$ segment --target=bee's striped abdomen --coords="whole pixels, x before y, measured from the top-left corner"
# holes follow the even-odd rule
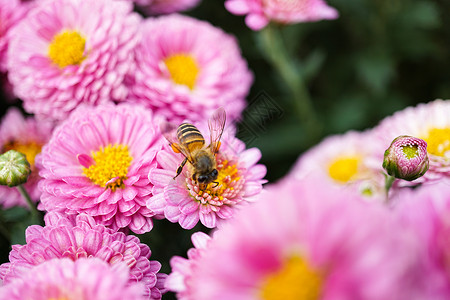
[[[191,151],[195,149],[199,149],[203,147],[205,143],[205,142],[204,138],[200,132],[194,125],[187,123],[183,123],[178,127],[177,131],[177,135],[179,142]]]

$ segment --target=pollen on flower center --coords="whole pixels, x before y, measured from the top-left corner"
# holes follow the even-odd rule
[[[184,54],[176,54],[168,57],[164,60],[164,62],[171,76],[171,79],[177,84],[184,85],[188,86],[191,90],[194,88],[199,71],[199,68],[195,60],[192,56]]]
[[[427,151],[431,154],[438,156],[448,156],[450,151],[450,128],[433,128],[428,131],[428,136],[423,138],[428,144]]]
[[[407,145],[402,147],[402,151],[406,158],[409,159],[416,157],[418,154],[418,146],[416,145]]]
[[[214,205],[231,204],[227,203],[228,199],[234,199],[241,191],[245,181],[240,175],[240,173],[237,164],[225,159],[217,158],[217,162],[218,178],[213,182],[208,184],[207,188],[203,190],[199,189],[198,185],[188,184],[188,188],[190,191],[191,196],[202,203],[208,203]],[[188,181],[192,181],[190,178]]]
[[[357,157],[339,157],[331,162],[328,168],[329,176],[333,179],[341,183],[346,183],[352,179],[357,175],[358,171],[359,163],[360,159]]]
[[[36,155],[40,153],[41,151],[42,145],[38,143],[35,142],[21,143],[17,141],[10,141],[3,146],[3,152],[5,152],[11,150],[15,150],[25,155],[27,160],[30,164],[31,167],[33,168]]]
[[[48,55],[52,62],[57,65],[61,68],[71,65],[77,65],[81,63],[84,59],[85,47],[85,40],[78,32],[74,31],[64,31],[54,36],[52,41],[48,48]]]
[[[304,300],[316,300],[320,297],[322,282],[322,276],[315,270],[310,267],[306,261],[299,256],[294,255],[285,262],[281,269],[266,277],[260,291],[260,297],[265,300],[291,299]]]
[[[124,188],[123,181],[127,179],[128,169],[131,163],[132,159],[128,150],[128,147],[123,145],[115,145],[113,146],[109,145],[106,147],[101,147],[99,151],[91,153],[94,163],[87,168],[83,168],[83,174],[87,176],[92,182],[102,187],[108,187],[114,191],[117,188]]]

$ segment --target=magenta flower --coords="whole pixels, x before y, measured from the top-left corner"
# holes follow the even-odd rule
[[[148,298],[144,297],[144,287],[142,283],[129,282],[128,268],[121,264],[117,264],[113,267],[100,259],[95,258],[87,259],[81,259],[74,261],[67,258],[61,259],[53,259],[45,262],[33,268],[19,279],[0,288],[0,299],[19,300],[27,299],[34,300],[62,299],[69,300],[120,300],[124,299],[131,300],[143,300]]]
[[[177,256],[172,257],[170,261],[172,272],[166,279],[165,286],[169,291],[177,292],[177,300],[187,300],[191,299],[188,290],[189,290],[188,286],[191,276],[195,276],[196,263],[204,254],[207,248],[207,245],[211,239],[209,236],[202,232],[197,232],[192,235],[191,239],[195,248],[189,249],[188,254],[188,259]]]
[[[252,76],[245,61],[242,57],[235,38],[206,22],[175,14],[146,20],[142,26],[142,34],[144,38],[135,50],[137,69],[129,74],[127,81],[130,87],[130,96],[127,101],[140,103],[152,109],[156,114],[160,114],[172,122],[179,123],[186,119],[195,120],[206,120],[217,108],[222,107],[226,108],[228,120],[235,120],[240,117],[242,111],[246,105],[245,98],[252,82]]]
[[[338,12],[333,8],[327,5],[324,0],[226,0],[225,5],[226,9],[232,13],[238,15],[247,15],[245,21],[248,27],[254,30],[259,30],[263,28],[271,21],[283,24],[288,24],[306,22],[312,22],[329,19],[336,19],[338,16]]]
[[[6,59],[9,42],[11,37],[10,30],[14,26],[25,16],[26,10],[21,4],[20,0],[0,0],[0,71],[3,72],[7,71],[6,64]]]
[[[319,178],[324,187],[335,186],[352,191],[366,200],[384,201],[386,196],[384,188],[384,177],[382,174],[383,170],[381,166],[383,159],[377,156],[378,147],[376,144],[378,141],[374,136],[372,131],[358,132],[354,131],[350,131],[344,134],[329,136],[317,145],[301,155],[286,178],[294,178],[298,180],[312,176]]]
[[[153,15],[160,14],[168,14],[176,12],[184,11],[193,8],[199,4],[201,0],[153,0],[144,8],[145,12],[149,13]]]
[[[383,153],[389,146],[393,139],[401,135],[407,135],[416,137],[423,140],[427,143],[427,154],[429,161],[429,170],[421,177],[416,180],[415,183],[431,182],[443,179],[447,181],[450,180],[450,118],[448,117],[450,113],[450,100],[435,100],[435,101],[413,107],[409,107],[386,118],[374,129],[377,138],[377,142],[373,144],[377,151],[380,162],[383,158]]]
[[[9,51],[9,78],[14,87],[15,94],[24,101],[24,107],[28,112],[60,120],[66,118],[71,111],[81,103],[100,104],[112,100],[120,101],[126,98],[127,90],[123,83],[124,74],[134,69],[132,52],[139,39],[138,28],[141,20],[139,16],[132,12],[132,3],[125,1],[95,0],[45,0],[35,2],[28,14],[26,19],[12,30]]]
[[[220,152],[216,155],[217,169],[219,174],[217,180],[218,184],[210,183],[205,190],[201,191],[198,184],[192,178],[189,168],[185,167],[180,175],[174,180],[178,166],[180,165],[184,158],[181,154],[174,153],[170,146],[165,147],[156,155],[157,167],[149,171],[149,180],[154,186],[152,190],[152,197],[147,200],[147,207],[158,214],[162,214],[171,222],[177,222],[185,229],[192,229],[199,221],[208,228],[216,228],[218,220],[225,220],[231,218],[237,206],[248,202],[252,202],[262,189],[263,179],[266,173],[266,167],[255,163],[261,158],[261,152],[257,148],[245,149],[244,143],[236,138],[229,130],[222,135]],[[209,133],[206,126],[198,127],[207,142],[209,140]]]
[[[207,244],[207,249],[190,264],[176,265],[173,273],[168,278],[173,278],[177,273],[186,275],[176,281],[185,283],[172,286],[172,280],[167,283],[167,287],[175,291],[181,287],[183,299],[233,299],[237,300],[252,299],[352,299],[356,300],[403,299],[415,299],[411,296],[416,290],[417,271],[418,247],[410,232],[399,227],[389,211],[378,205],[370,205],[357,200],[355,196],[334,188],[325,189],[315,179],[300,182],[292,181],[268,188],[266,193],[260,195],[262,199],[257,203],[245,207],[220,229]]]
[[[49,140],[53,129],[53,123],[43,120],[37,120],[32,117],[25,118],[17,108],[10,108],[2,120],[0,127],[0,140],[1,152],[5,152],[9,150],[15,150],[24,154],[31,166],[32,173],[24,187],[31,197],[32,201],[37,202],[41,194],[37,187],[38,182],[40,178],[38,174],[39,167],[35,165],[35,156],[41,152],[42,146]],[[20,206],[27,207],[27,204],[18,191],[14,188],[0,186],[0,205],[4,208],[9,208],[13,206]]]
[[[389,148],[385,152],[384,156],[383,167],[389,175],[393,176],[393,177],[411,181],[423,176],[429,167],[429,162],[426,149],[427,145],[425,141],[414,137],[406,136],[399,136],[393,140]]]
[[[163,139],[151,112],[142,107],[123,104],[121,105],[103,105],[95,108],[83,107],[77,110],[55,130],[49,142],[43,149],[39,159],[42,179],[38,186],[42,191],[41,208],[50,211],[61,211],[70,215],[85,213],[93,217],[98,222],[114,229],[128,228],[137,233],[149,232],[153,225],[151,217],[156,214],[146,207],[146,200],[150,197],[152,186],[147,177],[150,169],[156,165],[155,156],[161,147]]]
[[[416,238],[421,246],[421,251],[420,262],[424,265],[424,269],[421,273],[423,277],[421,281],[421,288],[427,294],[423,297],[417,299],[425,299],[442,300],[450,298],[450,275],[449,271],[450,255],[450,242],[449,244],[450,230],[449,218],[450,212],[450,185],[440,182],[441,183],[428,184],[415,189],[401,189],[394,199],[396,204],[395,208],[395,212],[402,222],[402,227],[410,227],[414,233]]]
[[[56,258],[69,258],[74,261],[83,258],[97,258],[103,260],[111,265],[115,265],[122,262],[128,266],[130,274],[128,282],[131,284],[135,282],[141,282],[145,284],[145,294],[151,299],[160,299],[162,294],[165,290],[163,289],[165,274],[158,274],[161,266],[158,261],[149,261],[151,253],[150,248],[146,245],[141,243],[137,237],[114,231],[96,223],[93,218],[83,213],[70,219],[58,213],[50,212],[45,217],[46,226],[31,225],[26,231],[26,245],[13,245],[9,256],[10,262],[2,264],[0,268],[0,278],[5,285],[13,283],[18,279],[22,278],[36,266]]]

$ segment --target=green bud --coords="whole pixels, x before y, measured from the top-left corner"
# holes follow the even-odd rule
[[[26,182],[31,172],[30,164],[27,160],[25,155],[21,153],[14,150],[10,150],[0,156],[0,185],[6,185],[12,187],[22,184]]]

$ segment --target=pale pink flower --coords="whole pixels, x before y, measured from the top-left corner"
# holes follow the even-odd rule
[[[435,101],[420,104],[415,107],[409,107],[390,116],[385,118],[374,130],[378,141],[374,145],[377,149],[377,155],[382,159],[384,151],[388,148],[393,139],[401,135],[407,135],[422,139],[427,143],[427,153],[429,160],[429,170],[421,177],[413,182],[420,183],[434,181],[443,179],[450,182],[450,100],[435,100]]]
[[[423,278],[422,283],[423,289],[427,294],[423,299],[443,300],[450,298],[450,245],[449,241],[450,235],[450,225],[449,221],[450,213],[450,185],[443,182],[424,185],[416,189],[402,188],[396,195],[394,200],[396,205],[394,206],[395,212],[402,222],[402,227],[410,227],[414,233],[422,248],[420,259],[424,266],[422,273]]]
[[[14,108],[10,108],[2,120],[0,127],[0,145],[2,153],[11,150],[15,150],[24,154],[30,164],[32,173],[29,177],[27,182],[24,187],[30,196],[32,201],[37,202],[41,194],[37,187],[38,182],[40,178],[38,174],[39,168],[35,164],[35,156],[40,153],[43,146],[50,138],[53,128],[53,123],[43,120],[37,120],[32,117],[24,117],[18,109]],[[20,206],[27,207],[27,204],[16,188],[12,188],[5,186],[0,186],[0,205],[4,208],[9,208],[13,206]]]
[[[261,153],[258,148],[245,149],[245,144],[241,141],[234,137],[232,130],[227,131],[222,135],[220,151],[216,156],[218,174],[217,184],[210,183],[205,190],[201,191],[198,184],[194,182],[188,166],[184,167],[183,172],[174,180],[178,167],[184,159],[183,155],[175,153],[168,145],[158,152],[156,157],[157,167],[150,170],[149,179],[154,186],[152,190],[152,197],[147,200],[147,207],[158,214],[162,214],[171,222],[177,222],[185,229],[191,229],[200,221],[205,227],[212,228],[217,226],[218,221],[231,218],[238,206],[253,201],[262,189],[262,184],[266,182],[263,178],[266,173],[266,167],[257,163],[261,157]],[[206,124],[198,127],[208,145],[210,139]]]
[[[152,0],[144,9],[145,12],[153,15],[160,14],[168,14],[176,12],[185,11],[195,7],[199,4],[201,0]]]
[[[50,211],[56,210],[69,214],[85,213],[93,217],[98,222],[114,229],[128,228],[138,234],[150,231],[153,225],[152,218],[156,214],[146,207],[146,200],[150,197],[152,186],[147,177],[150,169],[156,165],[155,156],[161,147],[163,140],[157,124],[150,111],[138,105],[119,104],[119,105],[102,105],[94,108],[88,107],[80,107],[55,130],[49,142],[43,149],[38,161],[42,165],[40,174],[42,179],[38,186],[42,191],[41,208]]]
[[[195,276],[196,263],[204,254],[207,250],[207,246],[211,239],[208,235],[202,232],[196,232],[190,237],[195,248],[189,249],[187,253],[188,259],[178,256],[171,257],[170,264],[173,272],[166,278],[165,287],[169,290],[177,293],[177,300],[186,300],[190,299],[187,285],[190,279],[190,276]]]
[[[42,116],[61,120],[67,117],[69,113],[81,103],[98,104],[113,100],[120,101],[126,98],[127,90],[123,83],[124,75],[133,69],[133,50],[139,39],[138,29],[141,19],[138,14],[132,12],[133,4],[127,1],[95,0],[41,0],[35,2],[25,19],[12,30],[10,43],[8,64],[10,81],[13,85],[15,94],[24,101],[24,108],[29,112]]]
[[[74,261],[67,258],[61,259],[53,259],[45,262],[33,268],[17,280],[0,288],[0,299],[17,300],[46,300],[53,299],[76,300],[144,300],[149,298],[144,297],[144,287],[142,283],[129,283],[129,269],[122,264],[117,264],[113,267],[100,259],[95,258],[87,259],[81,259]]]
[[[6,59],[9,42],[11,37],[10,30],[14,26],[24,17],[26,13],[25,9],[19,0],[0,0],[0,71],[4,72],[7,70],[6,65]]]
[[[50,212],[45,217],[45,228],[34,224],[26,229],[26,245],[13,245],[9,256],[10,262],[2,264],[0,268],[0,278],[5,285],[13,283],[42,263],[57,258],[69,258],[74,261],[83,258],[98,258],[113,266],[120,263],[124,263],[128,266],[130,275],[128,281],[131,284],[135,282],[142,282],[145,286],[145,294],[151,299],[161,299],[161,293],[165,291],[163,287],[166,275],[158,273],[162,264],[156,261],[149,261],[151,253],[150,248],[146,245],[141,243],[137,237],[132,235],[127,235],[122,232],[116,232],[102,225],[96,223],[93,218],[85,214],[81,214],[73,218],[69,219],[58,213]]]
[[[246,104],[245,99],[253,79],[246,62],[242,57],[236,39],[232,36],[206,22],[175,14],[146,20],[142,26],[143,39],[135,49],[135,56],[137,67],[126,79],[130,87],[130,96],[127,101],[140,103],[152,109],[155,113],[163,115],[170,121],[178,123],[185,119],[196,120],[206,120],[219,107],[225,107],[229,121],[238,119]]]
[[[378,156],[374,151],[378,150],[377,140],[372,131],[358,132],[354,131],[350,131],[344,134],[330,136],[300,156],[287,177],[298,179],[306,178],[312,176],[320,179],[324,188],[331,186],[336,186],[346,190],[350,190],[362,196],[366,200],[384,201],[386,197],[384,186],[384,179],[382,166],[383,158]]]
[[[277,186],[270,187],[259,202],[245,207],[220,229],[207,244],[207,248],[187,269],[181,270],[178,265],[174,271],[186,277],[177,280],[185,283],[177,286],[182,288],[183,299],[247,300],[252,299],[298,299],[345,300],[414,299],[416,289],[418,248],[409,231],[399,228],[393,216],[380,205],[370,205],[356,199],[354,195],[335,188],[324,189],[316,180],[289,181]],[[169,282],[167,287],[176,291]]]
[[[248,27],[254,30],[259,30],[263,28],[271,21],[283,24],[288,24],[306,22],[312,22],[330,19],[335,19],[339,16],[337,10],[327,5],[327,3],[323,0],[226,0],[225,7],[232,13],[238,15],[247,15],[245,21]]]

